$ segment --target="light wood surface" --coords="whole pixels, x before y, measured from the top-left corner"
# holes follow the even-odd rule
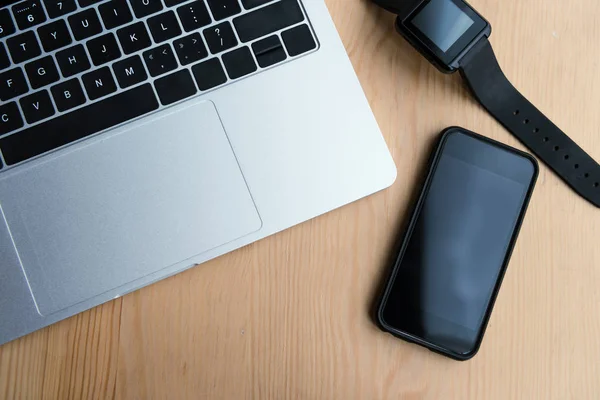
[[[0,347],[0,399],[65,399],[69,398],[170,399],[600,399],[600,212],[575,195],[544,166],[480,353],[471,362],[457,363],[382,333],[370,322],[368,311],[387,264],[391,249],[408,215],[412,197],[418,189],[418,178],[437,133],[449,125],[460,125],[517,147],[523,148],[469,97],[458,76],[440,75],[393,31],[393,17],[363,0],[327,0],[327,4],[398,167],[398,179],[391,188],[191,270]],[[493,23],[492,43],[507,75],[527,97],[600,161],[600,3],[595,0],[472,0],[472,4]]]

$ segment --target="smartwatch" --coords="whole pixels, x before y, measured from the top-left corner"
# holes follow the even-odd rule
[[[371,0],[375,3],[398,16],[395,23],[396,30],[439,70],[445,73],[460,72],[474,96],[488,112],[527,147],[577,193],[596,206],[600,208],[600,167],[597,162],[554,124],[519,92],[506,77],[501,69],[488,39],[491,33],[491,25],[464,0]]]

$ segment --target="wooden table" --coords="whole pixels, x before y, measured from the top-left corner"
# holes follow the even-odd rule
[[[380,332],[371,322],[367,313],[387,264],[392,245],[407,218],[422,169],[434,138],[445,126],[460,125],[518,147],[523,147],[470,98],[459,77],[441,75],[393,32],[393,17],[363,0],[328,0],[328,6],[399,169],[398,179],[391,188],[218,259],[0,347],[0,399],[30,398],[209,399],[502,399],[599,399],[600,389],[600,211],[576,196],[544,166],[480,353],[471,362],[454,362]],[[600,161],[600,2],[593,0],[566,1],[562,0],[472,0],[473,5],[493,23],[494,31],[491,39],[506,74],[536,105]]]

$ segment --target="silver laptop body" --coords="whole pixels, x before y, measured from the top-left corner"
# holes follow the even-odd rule
[[[35,25],[28,28],[23,15],[31,12],[31,3],[14,3],[1,9],[0,16],[10,14],[16,30],[0,39],[13,62],[0,71],[0,81],[16,68],[24,71],[28,92],[11,96],[14,86],[6,86],[0,112],[15,125],[13,112],[19,111],[23,119],[21,128],[7,127],[0,136],[0,338],[1,344],[172,275],[392,185],[396,175],[395,166],[323,1],[297,0],[302,18],[259,37],[238,18],[276,4],[268,1],[245,10],[244,0],[234,16],[224,16],[207,2],[212,21],[198,29],[190,29],[189,10],[178,10],[193,3],[187,0],[169,8],[164,0],[159,11],[114,28],[105,20],[107,0],[52,18],[58,12],[39,0],[34,9],[43,3],[45,20],[40,23],[40,14],[33,15]],[[81,43],[91,59],[90,39],[111,33],[119,39],[119,29],[142,21],[149,27],[151,17],[171,11],[182,26],[181,33],[168,39],[156,38],[150,30],[151,46],[128,54],[120,41],[121,58],[96,66],[92,59],[89,68],[65,78],[70,67],[58,65],[60,77],[47,85],[32,89],[35,70],[26,65],[49,55],[58,61],[60,51]],[[103,25],[102,32],[80,40],[73,36],[70,45],[34,56],[20,54],[13,38],[30,31],[43,44],[39,27],[63,19],[72,37],[75,33],[69,17],[89,8],[95,11]],[[72,126],[88,127],[103,108],[84,108],[142,86],[154,95],[134,102],[124,94],[119,109],[113,108],[114,116],[147,104],[156,104],[153,110],[81,138]],[[147,73],[147,78],[128,87],[120,82],[116,62],[138,55]],[[177,51],[178,41],[197,32],[207,48],[207,55],[187,65]],[[178,65],[167,73],[152,76],[148,51],[169,45]],[[83,87],[84,103],[60,112],[59,101],[71,102],[60,84],[75,79]],[[26,97],[45,90],[49,96],[55,114],[35,122],[35,97]],[[202,81],[210,68],[193,68],[208,59],[225,71],[226,80],[209,88]],[[221,43],[214,26],[232,27],[237,39],[226,51],[212,50]],[[193,82],[193,92],[178,100],[177,81],[161,78],[185,70],[180,76]],[[102,95],[106,85],[97,86],[97,75],[85,75],[104,67],[116,80],[111,93]],[[115,116],[94,121],[101,126]],[[46,138],[60,144],[51,150]],[[58,118],[69,124],[47,123]],[[246,59],[254,62],[255,71],[245,63]],[[314,47],[306,33],[313,35]],[[68,114],[81,116],[75,121]]]

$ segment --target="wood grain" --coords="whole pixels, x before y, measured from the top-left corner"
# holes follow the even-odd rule
[[[398,181],[387,190],[107,304],[0,347],[0,398],[7,399],[110,399],[598,399],[600,395],[600,251],[600,212],[577,197],[544,166],[480,353],[471,362],[454,362],[379,332],[367,314],[390,255],[392,245],[406,220],[422,167],[438,132],[449,125],[460,125],[514,146],[522,147],[469,97],[458,77],[441,75],[393,32],[393,17],[363,0],[327,0],[327,4],[399,169]],[[596,158],[600,160],[600,73],[600,3],[593,0],[567,2],[556,0],[471,0],[494,27],[492,42],[508,77],[538,106]]]

